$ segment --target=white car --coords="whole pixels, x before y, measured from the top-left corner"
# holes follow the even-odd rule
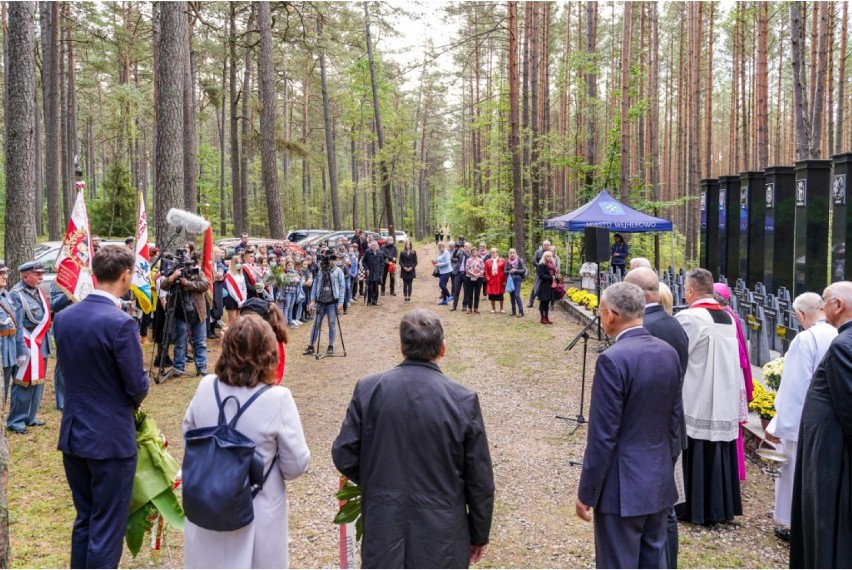
[[[406,232],[397,230],[395,232],[395,242],[399,244],[403,244],[410,239],[409,238]],[[383,238],[387,238],[389,234],[388,228],[381,228],[380,233]]]

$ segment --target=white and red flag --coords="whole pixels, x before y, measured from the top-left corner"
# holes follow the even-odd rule
[[[92,269],[92,260],[94,253],[92,245],[91,234],[84,195],[85,183],[77,183],[77,194],[75,203],[68,225],[67,231],[55,263],[56,271],[56,277],[55,282],[58,288],[68,294],[73,302],[79,301],[86,297],[94,288],[94,279]]]
[[[139,196],[139,212],[135,243],[135,264],[131,287],[140,309],[146,314],[151,312],[154,308],[150,274],[150,257],[148,239],[148,225],[144,197],[140,191]]]

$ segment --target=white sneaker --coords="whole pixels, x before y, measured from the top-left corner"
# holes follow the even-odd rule
[[[305,323],[299,320],[295,320],[294,322],[293,320],[293,324],[298,327],[299,326],[300,326]]]

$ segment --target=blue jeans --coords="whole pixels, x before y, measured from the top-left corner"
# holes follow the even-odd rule
[[[524,314],[523,307],[523,302],[521,296],[521,286],[522,280],[520,275],[512,275],[508,277],[514,280],[514,291],[510,295],[510,301],[513,313],[516,311],[516,304],[517,306],[517,312],[522,315]]]
[[[294,292],[285,292],[283,295],[283,303],[282,310],[286,320],[288,324],[293,324],[294,320],[292,316],[292,310],[295,304],[298,293]],[[281,302],[279,300],[279,305]]]
[[[175,319],[174,324],[174,370],[181,373],[185,372],[186,357],[188,338],[188,334],[191,330],[193,345],[193,351],[195,362],[197,372],[207,371],[206,342],[206,322],[201,321],[191,326],[184,321],[179,319]]]
[[[444,301],[451,296],[449,291],[447,288],[447,284],[449,280],[452,275],[451,273],[442,273],[439,277],[439,286],[441,293],[441,300]]]
[[[344,303],[343,305],[344,309],[348,308],[350,304],[351,296],[351,276],[347,275],[345,277],[345,290]]]
[[[316,304],[315,319],[311,335],[310,346],[316,346],[319,341],[323,319],[326,315],[328,317],[329,339],[328,346],[333,346],[336,335],[336,324],[337,319],[336,312],[337,303],[331,303],[326,305],[320,304]]]

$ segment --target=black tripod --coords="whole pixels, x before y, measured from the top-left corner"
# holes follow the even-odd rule
[[[334,315],[336,320],[337,331],[340,337],[341,345],[343,352],[340,356],[345,357],[347,356],[344,339],[339,317],[339,313],[336,308],[336,303],[327,304],[323,303],[317,303],[314,318],[314,322],[311,333],[311,340],[316,339],[315,359],[318,360],[331,356],[339,356],[332,354],[332,355],[320,353],[319,348],[322,335],[322,324],[319,320],[319,314],[326,315],[327,306],[334,305],[335,307]],[[311,346],[315,345],[312,342]]]
[[[588,423],[584,416],[584,400],[586,377],[589,333],[599,321],[599,316],[595,316],[580,332],[569,344],[564,350],[568,351],[573,349],[582,338],[583,340],[583,356],[582,371],[581,390],[580,407],[579,414],[574,418],[558,415],[556,415],[556,418],[577,423],[572,431],[572,435],[582,424]]]
[[[169,293],[166,304],[164,321],[161,341],[157,374],[154,379],[157,385],[165,381],[171,371],[171,367],[166,364],[169,349],[172,342],[172,336],[174,328],[175,318],[176,304],[182,301],[182,292],[179,286],[175,286]]]

